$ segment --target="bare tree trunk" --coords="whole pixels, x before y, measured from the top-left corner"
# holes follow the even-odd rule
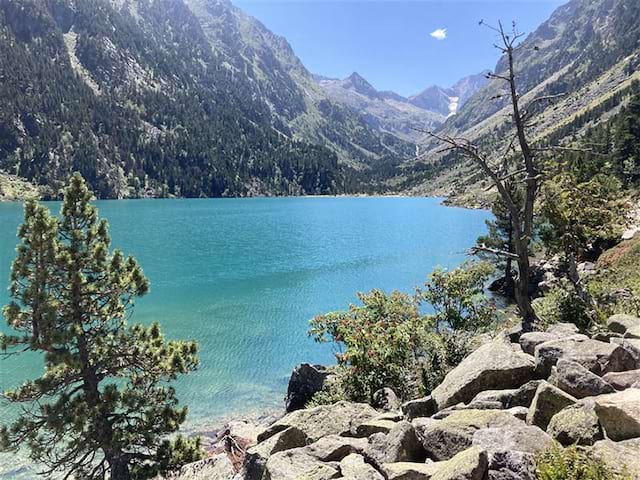
[[[515,298],[515,289],[512,268],[513,259],[509,257],[506,259],[505,272],[505,282],[504,289],[506,294]],[[507,243],[509,252],[513,252],[513,228],[514,227],[510,226],[508,232],[508,238]]]
[[[490,164],[489,157],[482,153],[479,147],[466,139],[425,131],[429,135],[449,145],[448,149],[460,151],[477,164],[496,188],[506,206],[511,219],[514,253],[510,248],[504,251],[480,246],[473,250],[489,252],[516,261],[518,266],[518,276],[515,282],[514,294],[522,320],[523,331],[531,331],[538,318],[531,303],[530,288],[531,267],[529,257],[534,225],[534,206],[538,191],[539,175],[534,156],[534,151],[529,144],[526,131],[529,112],[521,109],[519,102],[520,98],[517,89],[514,61],[514,47],[522,36],[514,28],[513,35],[507,35],[500,23],[499,28],[490,27],[500,35],[503,46],[499,47],[508,60],[508,71],[504,74],[489,74],[490,78],[501,80],[507,84],[512,107],[512,118],[515,134],[504,153],[501,165],[497,167]],[[506,179],[524,174],[521,181],[525,183],[525,198],[521,209],[518,202],[507,187]],[[508,173],[508,163],[512,154],[519,157],[521,163],[512,172]],[[556,96],[544,96],[535,99],[529,103],[529,107],[537,101],[545,100]],[[520,148],[518,153],[514,147],[516,141]]]
[[[597,310],[597,304],[582,281],[578,272],[576,258],[574,252],[566,252],[567,268],[567,275],[575,290],[578,297],[590,310],[590,317],[594,317]]]
[[[522,317],[522,331],[527,332],[532,331],[534,324],[538,318],[532,305],[530,294],[530,278],[529,273],[531,269],[529,260],[528,251],[527,254],[517,260],[519,273],[518,279],[515,284],[515,292],[516,302],[518,306],[519,312]],[[526,276],[523,276],[523,272],[526,272]]]
[[[122,457],[112,456],[114,457],[107,457],[107,461],[109,465],[110,469],[110,480],[130,480],[131,478],[128,461],[126,458]]]

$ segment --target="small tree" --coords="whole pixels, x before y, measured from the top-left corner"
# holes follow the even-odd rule
[[[426,302],[433,308],[434,312],[430,317],[433,331],[437,336],[440,344],[445,353],[446,363],[442,373],[446,374],[449,368],[455,367],[470,351],[472,339],[480,332],[487,328],[495,319],[496,305],[485,295],[484,290],[486,283],[495,270],[493,266],[485,261],[478,263],[469,263],[450,271],[439,269],[434,270],[424,288],[417,290],[417,297],[422,302]],[[432,382],[432,387],[437,385],[442,379],[443,375]],[[429,357],[431,353],[423,347],[423,355]],[[434,345],[433,340],[426,344]]]
[[[500,289],[502,293],[512,298],[514,294],[515,279],[513,273],[513,265],[514,259],[510,256],[505,257],[491,254],[487,255],[482,249],[483,247],[495,250],[508,252],[515,255],[514,236],[513,224],[509,210],[500,196],[494,202],[492,206],[492,212],[495,219],[486,221],[488,233],[478,238],[477,244],[480,249],[477,253],[483,257],[489,257],[499,268],[503,269],[503,282]],[[507,188],[511,194],[518,202],[521,206],[522,200],[521,192],[514,183],[508,183]]]
[[[621,228],[620,222],[624,217],[624,210],[620,198],[620,182],[614,177],[602,174],[597,175],[585,182],[579,183],[574,174],[566,172],[546,181],[543,190],[541,206],[541,225],[540,234],[545,246],[550,252],[560,254],[567,264],[567,277],[574,287],[578,298],[595,313],[596,306],[578,272],[577,263],[589,250],[597,248],[598,243],[608,243],[617,238]]]
[[[493,267],[485,262],[461,267],[451,271],[435,270],[424,288],[411,295],[395,291],[388,295],[378,289],[366,294],[357,294],[362,305],[350,305],[349,310],[321,315],[312,320],[309,334],[320,342],[332,342],[337,346],[336,357],[342,373],[338,390],[349,399],[370,402],[375,392],[382,387],[390,387],[403,399],[430,392],[444,377],[449,370],[457,365],[468,352],[473,336],[494,320],[495,307],[483,294],[484,284],[493,271]],[[430,302],[434,309],[434,315],[422,315],[419,308],[424,301]],[[324,395],[335,401],[335,395]]]
[[[64,473],[66,478],[126,480],[130,478],[147,478],[200,457],[199,441],[178,437],[170,442],[165,435],[175,433],[186,418],[187,408],[179,408],[174,389],[165,383],[197,367],[197,345],[193,342],[165,341],[157,324],[128,326],[127,320],[136,298],[148,292],[148,282],[133,256],[126,258],[117,250],[110,254],[107,221],[98,219],[97,209],[90,203],[92,196],[81,176],[75,173],[65,191],[60,221],[51,216],[46,208],[33,202],[26,203],[24,223],[18,231],[20,242],[12,269],[10,291],[13,301],[5,307],[4,314],[15,335],[1,335],[0,343],[5,356],[28,350],[44,354],[44,375],[4,394],[7,400],[21,405],[24,413],[10,426],[0,429],[0,445],[3,450],[14,450],[24,445],[30,449],[32,459],[45,467],[43,474]]]
[[[362,305],[350,305],[348,311],[334,312],[318,316],[312,320],[309,335],[319,342],[332,342],[337,346],[336,357],[338,365],[346,369],[342,389],[351,400],[371,402],[374,393],[380,388],[390,387],[402,398],[409,398],[415,394],[419,388],[416,384],[417,378],[415,356],[417,333],[423,320],[419,312],[419,306],[415,298],[409,295],[396,291],[388,295],[379,290],[372,290],[369,294],[357,293]]]

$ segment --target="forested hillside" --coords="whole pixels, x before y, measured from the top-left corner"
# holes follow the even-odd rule
[[[403,157],[413,147],[395,138],[381,138],[352,111],[322,98],[310,97],[298,83],[307,74],[284,40],[274,36],[252,18],[243,16],[227,1],[139,0],[43,0],[8,0],[0,3],[0,102],[0,169],[45,187],[45,196],[55,196],[72,171],[79,170],[101,198],[149,196],[227,196],[338,193],[356,188],[342,163],[362,171],[369,163]],[[290,55],[285,60],[275,47]]]

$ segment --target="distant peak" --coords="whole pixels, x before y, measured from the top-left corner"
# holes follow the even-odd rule
[[[379,92],[364,78],[357,72],[353,72],[351,75],[344,80],[344,87],[352,89],[361,94],[370,98],[379,98]]]
[[[368,83],[358,72],[354,72],[346,79],[355,82],[361,82]]]

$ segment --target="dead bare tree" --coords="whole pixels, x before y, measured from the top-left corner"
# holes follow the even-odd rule
[[[507,66],[506,72],[489,73],[487,77],[504,82],[508,92],[504,95],[510,99],[512,109],[510,115],[514,130],[513,136],[498,161],[492,164],[489,154],[482,152],[480,148],[468,139],[424,130],[419,130],[446,145],[443,151],[458,151],[475,163],[492,183],[509,211],[514,235],[514,252],[479,246],[474,248],[475,252],[482,251],[514,260],[518,267],[518,275],[515,281],[515,298],[522,320],[523,331],[530,331],[538,318],[532,306],[530,291],[531,268],[530,257],[534,226],[534,207],[539,190],[541,175],[536,156],[544,150],[532,147],[526,131],[532,126],[531,119],[534,106],[539,103],[554,100],[558,95],[539,96],[521,107],[521,98],[517,87],[514,57],[518,42],[524,34],[518,32],[514,23],[511,33],[507,33],[500,22],[498,27],[486,26],[499,34],[500,43],[495,46],[506,56]],[[516,181],[524,183],[524,200],[520,206],[507,185],[507,181]]]

